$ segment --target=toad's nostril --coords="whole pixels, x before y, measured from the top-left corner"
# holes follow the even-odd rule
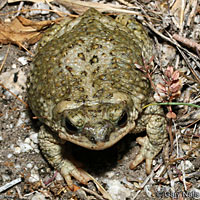
[[[96,144],[98,142],[104,142],[109,141],[109,138],[112,131],[113,133],[114,127],[114,126],[111,122],[107,120],[102,120],[104,121],[99,122],[94,125],[86,124],[83,130],[83,132],[88,139],[93,143]]]

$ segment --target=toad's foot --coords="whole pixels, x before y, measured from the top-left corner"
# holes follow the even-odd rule
[[[146,160],[146,173],[149,174],[150,174],[151,170],[152,162],[155,156],[159,153],[162,148],[162,146],[153,146],[149,141],[148,137],[146,136],[144,137],[139,137],[135,140],[141,145],[141,148],[139,153],[136,157],[131,163],[130,165],[130,169],[134,169],[137,166],[143,161]]]
[[[42,149],[43,154],[51,165],[56,169],[61,172],[61,174],[64,178],[68,186],[72,191],[74,187],[73,183],[72,178],[73,177],[83,184],[87,184],[87,183],[90,179],[90,177],[85,175],[82,170],[79,170],[71,161],[66,158],[66,154],[69,152],[64,152],[64,156],[63,153],[63,145],[65,141],[61,140],[57,135],[57,134],[53,132],[43,125],[40,130],[39,136],[39,140],[41,151]]]
[[[64,161],[62,167],[60,168],[60,172],[61,174],[64,178],[68,186],[72,191],[74,187],[73,184],[73,182],[71,177],[73,177],[81,183],[83,184],[87,184],[87,183],[90,179],[91,178],[85,175],[87,174],[82,173],[82,170],[80,170],[70,162],[65,160]]]

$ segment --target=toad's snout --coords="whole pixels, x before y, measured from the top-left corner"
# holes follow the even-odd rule
[[[83,130],[83,134],[93,143],[96,144],[96,143],[109,141],[110,134],[114,131],[114,126],[111,122],[107,120],[104,120],[97,123],[91,125],[90,123],[87,123],[84,128]]]

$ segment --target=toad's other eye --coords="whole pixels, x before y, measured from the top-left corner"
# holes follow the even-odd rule
[[[119,127],[123,127],[127,124],[128,116],[127,112],[125,110],[120,117],[117,123],[117,124]]]
[[[66,116],[65,121],[65,126],[66,130],[70,132],[70,133],[74,133],[78,132],[78,129]]]

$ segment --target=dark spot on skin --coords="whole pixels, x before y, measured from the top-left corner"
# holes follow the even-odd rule
[[[18,72],[14,73],[14,79],[13,80],[15,84],[18,80]]]
[[[106,39],[109,41],[113,41],[114,40],[113,36],[110,36]]]
[[[85,55],[82,53],[78,53],[78,57],[82,60],[85,61]]]
[[[84,40],[80,39],[78,41],[77,39],[77,43],[80,47],[81,46],[84,44]]]
[[[74,44],[69,44],[71,45],[68,45],[69,50],[70,49],[74,47]]]
[[[72,72],[72,67],[66,66],[65,68],[68,70],[71,75],[73,75]]]
[[[96,74],[99,72],[100,67],[99,66],[91,73]]]
[[[80,92],[84,92],[84,88],[82,87],[80,87],[78,88]]]
[[[99,59],[98,60],[98,56],[94,55],[90,60],[91,61],[89,61],[91,65],[95,63],[98,63]]]
[[[102,48],[102,45],[100,44],[93,44],[92,43],[91,48],[94,49]]]
[[[80,75],[87,76],[87,72],[86,71],[82,71],[81,73],[82,74]]]

